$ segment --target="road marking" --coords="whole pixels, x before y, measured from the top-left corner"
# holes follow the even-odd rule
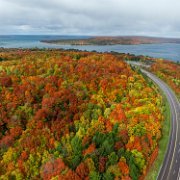
[[[173,107],[175,114],[175,118],[172,120],[176,119],[175,120],[177,127],[176,131],[175,134],[176,132],[175,141],[175,146],[173,150],[173,155],[171,161],[171,162],[169,171],[170,173],[173,165],[173,163],[175,154],[177,143],[178,145],[177,141],[178,131],[178,119],[177,121],[178,114],[177,113],[175,104],[171,95],[168,90],[167,92],[167,93],[171,101],[172,101]],[[168,177],[170,176],[170,174],[169,172]],[[167,88],[165,89],[169,90]],[[178,106],[179,108],[179,103]]]
[[[180,180],[180,169],[179,167],[178,178],[176,179]]]
[[[171,136],[174,137],[173,135],[175,132],[175,137],[174,146],[172,158],[170,164],[170,166],[169,173],[167,178],[167,180],[170,175],[170,174],[174,160],[175,152],[177,152],[177,151],[176,147],[178,143],[177,144],[178,128],[178,122],[177,117],[178,119],[178,114],[176,110],[176,107],[180,108],[179,107],[179,102],[175,96],[174,95],[174,94],[168,86],[161,80],[154,75],[148,72],[143,70],[145,74],[146,74],[163,90],[164,90],[165,93],[171,106],[172,123],[172,127]],[[165,167],[163,171],[162,170],[163,174],[161,178],[161,179],[163,178],[166,170],[167,164],[166,162]],[[170,146],[167,147],[171,148],[169,150],[173,149],[172,148],[171,143],[172,145],[172,139],[170,142]],[[170,153],[167,154],[167,159],[169,159]],[[179,177],[180,175],[180,171],[179,169],[178,176]],[[178,151],[179,154],[180,150],[180,148]],[[176,100],[174,103],[174,99],[176,99]],[[174,113],[172,113],[172,111],[173,109]],[[174,175],[175,171],[175,169],[173,173]],[[175,103],[176,101],[177,103],[176,105]],[[175,129],[173,128],[176,127]],[[180,146],[180,141],[179,144]],[[177,162],[177,159],[176,160]]]
[[[170,105],[171,103],[172,109],[173,109],[175,113],[173,114],[175,115],[173,119],[172,119],[174,123],[176,123],[178,126],[178,122],[176,117],[177,117],[176,107],[170,93],[169,94],[169,90],[164,83],[160,82],[162,81],[158,79],[157,78],[152,76],[154,78],[150,78],[153,79],[156,84],[160,86],[160,88],[166,90],[165,92],[169,100]],[[174,129],[173,123],[172,125],[172,134],[175,130],[176,135],[175,138],[175,146],[173,150],[173,154],[170,164],[170,168],[169,172],[171,172],[172,167],[172,163],[174,160],[174,156],[177,143],[176,144],[177,140],[177,137],[178,127],[177,125],[177,129]],[[163,176],[162,177],[161,179],[163,179],[165,173],[164,172],[167,169],[165,168],[163,172]],[[169,160],[170,153],[168,153],[167,157]],[[170,148],[172,149],[172,147],[170,144]],[[171,174],[168,174],[168,178],[169,176]],[[170,143],[172,144],[172,140]],[[168,165],[164,166],[167,167],[167,166]],[[173,116],[172,112],[171,113]]]
[[[170,95],[170,99],[172,100],[173,107],[174,105],[175,116],[176,126],[177,124],[176,133],[175,142],[175,146],[173,151],[173,155],[170,166],[169,172],[171,172],[172,167],[173,165],[174,158],[176,150],[176,147],[178,143],[177,144],[178,136],[178,132],[179,130],[178,125],[178,121],[177,117],[178,119],[178,114],[177,113],[175,104],[171,96]],[[170,173],[169,174],[170,176]]]
[[[171,105],[171,97],[170,99],[168,92],[167,94],[167,90],[163,83],[162,83],[155,77],[149,73],[148,72],[149,78],[151,78],[160,88],[161,89],[165,89],[166,90],[165,93],[168,100]],[[162,171],[162,177],[159,177],[163,180],[164,175],[168,164],[166,163],[165,162],[165,167]],[[171,152],[171,150],[173,146],[172,145],[172,141],[170,141],[170,144],[168,146],[170,151],[168,151]],[[170,158],[170,153],[168,153],[167,149],[166,151],[168,161]],[[172,123],[171,137],[173,132],[174,131],[174,127]],[[171,114],[172,116],[172,112],[171,110]]]

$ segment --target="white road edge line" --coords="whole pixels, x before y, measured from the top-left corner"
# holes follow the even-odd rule
[[[167,90],[166,94],[167,94],[169,98],[172,103],[173,107],[172,109],[174,109],[175,115],[176,116],[172,119],[174,120],[175,117],[175,121],[175,122],[177,126],[175,140],[175,146],[173,150],[173,155],[171,161],[170,167],[170,171],[168,171],[171,172],[172,167],[172,163],[173,163],[176,150],[176,147],[178,143],[177,142],[178,128],[178,124],[177,115],[176,106],[172,97],[171,93],[169,93],[169,87],[162,81],[161,83],[161,80],[160,80],[152,74],[146,71],[144,72],[148,75],[149,73],[149,78],[151,78],[158,86],[158,83]],[[180,175],[180,169],[178,173],[178,179]],[[164,177],[164,173],[165,174],[163,170],[163,176],[161,177]],[[168,155],[168,160],[169,158],[169,153]],[[170,172],[168,175],[169,178]],[[174,170],[173,173],[174,175]],[[179,104],[178,105],[179,107]]]

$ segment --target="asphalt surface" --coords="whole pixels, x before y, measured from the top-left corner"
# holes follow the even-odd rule
[[[171,115],[171,128],[169,144],[168,145],[164,160],[159,173],[157,180],[180,180],[180,105],[178,100],[176,96],[173,91],[169,88],[169,86],[157,77],[151,73],[142,69],[140,70],[145,74],[157,84],[161,89],[164,93],[170,105]]]

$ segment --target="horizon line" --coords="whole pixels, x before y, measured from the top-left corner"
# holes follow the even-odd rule
[[[92,37],[138,37],[153,38],[169,38],[176,39],[180,39],[180,37],[168,36],[159,36],[151,35],[153,36],[149,35],[95,35],[79,34],[0,34],[0,36],[77,36]]]

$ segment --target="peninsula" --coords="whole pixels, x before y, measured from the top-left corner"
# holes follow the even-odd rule
[[[180,39],[174,38],[161,38],[153,37],[135,36],[96,36],[92,37],[79,39],[65,39],[47,40],[41,40],[41,42],[54,44],[69,45],[115,45],[119,44],[126,45],[147,44],[164,43],[180,43]]]

